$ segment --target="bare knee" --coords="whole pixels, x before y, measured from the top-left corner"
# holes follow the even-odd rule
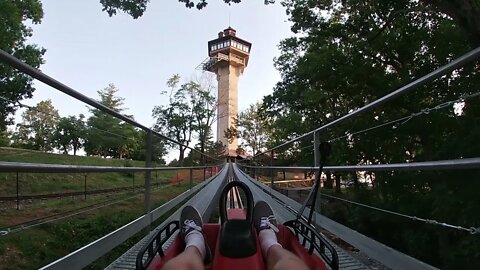
[[[274,246],[269,249],[267,256],[267,268],[270,270],[285,270],[289,269],[308,270],[307,265],[298,257],[294,254],[285,249],[280,246]]]

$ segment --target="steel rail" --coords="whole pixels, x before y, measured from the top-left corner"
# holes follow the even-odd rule
[[[322,194],[322,196],[354,205],[362,207],[380,212],[405,218],[415,221],[422,222],[428,224],[441,226],[452,229],[468,232],[471,234],[476,234],[480,233],[480,227],[477,228],[472,226],[470,227],[464,227],[460,225],[456,225],[438,221],[434,219],[428,219],[401,213],[386,209],[362,203],[357,202],[342,198],[325,194]]]
[[[302,135],[296,137],[272,148],[258,154],[254,155],[254,157],[267,153],[292,143],[313,134],[313,133],[323,131],[326,129],[343,122],[355,116],[370,110],[379,106],[408,92],[426,83],[434,80],[468,63],[480,58],[480,47],[478,47],[465,54],[445,65],[403,86],[392,92],[345,115],[324,125]]]
[[[322,170],[329,171],[398,171],[421,170],[443,170],[466,169],[471,169],[480,168],[480,157],[476,157],[474,158],[469,158],[449,160],[431,161],[422,162],[402,163],[381,164],[367,165],[334,166],[324,166]],[[312,171],[319,170],[319,167],[307,166],[302,167],[300,166],[289,167],[281,166],[253,166],[240,164],[236,164],[240,167],[260,169],[287,170],[310,170]]]
[[[107,172],[143,172],[180,170],[191,169],[201,169],[219,166],[222,164],[207,166],[174,167],[123,167],[101,166],[91,166],[69,165],[50,164],[40,163],[30,163],[8,162],[0,162],[0,172],[16,172],[39,173],[84,173]]]
[[[98,195],[112,193],[120,193],[124,191],[130,191],[133,189],[138,190],[144,192],[145,185],[134,185],[136,186],[129,185],[131,186],[126,186],[114,188],[98,189],[94,190],[80,191],[76,191],[57,193],[32,194],[16,196],[0,196],[0,201],[32,200],[47,199],[56,198],[71,197],[89,195]],[[152,183],[152,187],[165,187],[171,184],[165,183],[161,184],[159,183]]]
[[[159,207],[112,232],[100,238],[53,262],[39,269],[81,269],[87,266],[91,263],[139,232],[143,229],[148,227],[151,223],[178,205],[197,191],[201,189],[219,177],[221,173],[212,176],[209,180],[199,184],[187,191],[181,194]]]
[[[410,270],[415,269],[421,270],[428,269],[438,269],[410,256],[385,245],[360,233],[330,219],[317,212],[315,219],[315,225],[328,231],[363,252],[368,256],[376,260],[389,268],[394,269]],[[237,171],[243,175],[243,177],[246,183],[250,183],[258,188],[263,195],[260,199],[267,201],[271,205],[278,204],[295,216],[302,205],[299,203],[275,190],[270,189],[269,187],[253,179],[241,170]],[[342,268],[340,263],[340,269],[351,269],[347,267]],[[275,214],[280,213],[274,207]],[[306,219],[306,212],[304,216]]]
[[[128,193],[118,194],[117,192],[118,197],[113,198],[102,201],[84,206],[72,209],[66,211],[45,216],[37,218],[25,222],[9,225],[11,226],[4,226],[0,228],[0,236],[2,236],[2,231],[4,232],[3,235],[5,235],[12,232],[15,228],[28,229],[28,226],[38,224],[43,222],[43,221],[56,219],[54,220],[57,221],[57,218],[62,219],[68,215],[69,217],[75,215],[82,213],[82,211],[88,209],[92,209],[101,205],[108,205],[120,202],[143,195],[143,190],[140,190],[133,192],[136,195],[125,197]],[[172,186],[169,184],[155,187],[156,191],[154,192],[161,192],[162,190],[161,188]],[[123,197],[125,198],[118,198]]]
[[[217,174],[216,179],[212,180],[211,183],[206,186],[187,202],[183,205],[192,205],[196,207],[203,220],[209,220],[213,212],[218,206],[218,201],[222,189],[225,184],[227,177],[228,166],[224,166],[222,170]],[[132,247],[120,257],[104,269],[135,269],[136,261],[136,257],[141,248],[153,239],[158,231],[173,220],[179,220],[181,209],[178,209],[160,225],[149,234]]]
[[[111,109],[91,98],[56,80],[37,69],[27,64],[10,54],[0,49],[0,61],[1,61],[34,78],[66,94],[104,112],[143,130],[148,132],[149,131],[163,139],[180,146],[184,147],[208,157],[217,160],[217,158],[215,158],[187,145],[183,144],[149,128],[122,114]]]

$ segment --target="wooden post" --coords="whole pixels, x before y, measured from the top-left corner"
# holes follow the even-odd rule
[[[19,174],[17,170],[16,175],[16,205],[17,203],[16,207],[18,211],[19,209]]]

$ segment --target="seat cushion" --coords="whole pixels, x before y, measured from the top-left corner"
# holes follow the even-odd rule
[[[220,239],[220,255],[233,258],[238,258],[250,256],[257,252],[256,243],[256,237],[252,229],[252,225],[246,220],[227,220],[222,226],[221,230]]]

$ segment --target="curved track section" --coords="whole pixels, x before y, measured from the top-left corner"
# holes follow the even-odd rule
[[[192,205],[196,207],[204,220],[208,221],[213,211],[217,205],[221,191],[225,184],[226,183],[228,171],[230,166],[227,164],[222,169],[210,182],[183,205]],[[154,237],[159,230],[171,221],[180,219],[180,212],[182,208],[182,206],[156,228],[111,264],[105,269],[135,269],[135,265],[136,257],[142,246],[146,243],[153,237]],[[166,243],[168,246],[170,243]]]

